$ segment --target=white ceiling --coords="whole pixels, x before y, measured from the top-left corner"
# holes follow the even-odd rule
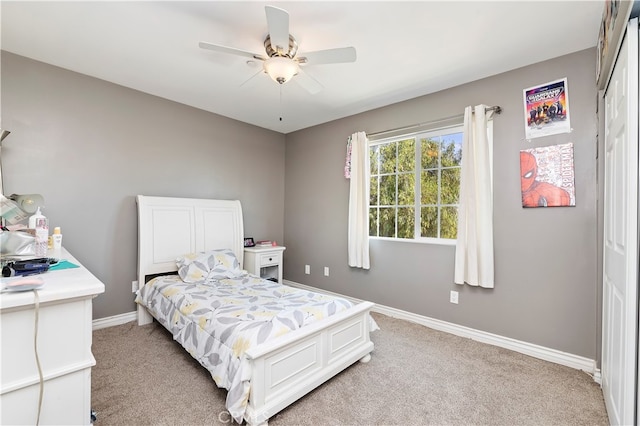
[[[118,2],[104,1],[40,2],[3,0],[0,4],[2,29],[0,43],[4,50],[282,133],[286,133],[419,96],[594,46],[596,42],[604,1],[443,1],[385,2],[377,1],[335,2],[313,1],[281,2],[237,1],[166,1]],[[263,41],[267,33],[265,9],[266,4],[286,9],[290,15],[290,33],[297,39],[300,53],[349,46],[357,48],[356,63],[305,66],[304,71],[325,86],[319,94],[311,95],[293,80],[281,87],[260,71],[261,65],[248,66],[245,58],[200,49],[197,44],[202,40],[264,55]]]

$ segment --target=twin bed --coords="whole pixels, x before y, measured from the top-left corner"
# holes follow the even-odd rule
[[[174,338],[202,365],[207,369],[218,386],[227,389],[226,407],[237,422],[244,420],[250,425],[265,424],[270,417],[357,361],[367,362],[373,349],[368,333],[377,327],[370,314],[373,303],[363,302],[356,305],[345,299],[285,286],[247,273],[242,269],[244,249],[242,208],[239,201],[139,196],[138,201],[138,274],[141,287],[137,295],[139,325],[150,323],[154,318],[172,333]]]

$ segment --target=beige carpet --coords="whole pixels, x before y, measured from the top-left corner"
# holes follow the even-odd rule
[[[375,349],[368,364],[357,363],[270,419],[269,425],[608,425],[601,388],[586,373],[500,348],[430,329],[423,326],[377,314],[372,314],[382,329],[371,334]],[[95,331],[93,335],[93,351],[97,364],[92,371],[92,408],[97,411],[96,426],[119,425],[206,425],[231,423],[224,407],[226,391],[216,387],[208,372],[189,356],[163,327],[155,323],[141,327],[132,323]]]

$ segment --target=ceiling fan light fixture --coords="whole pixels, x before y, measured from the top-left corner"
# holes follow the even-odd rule
[[[299,66],[297,62],[287,57],[275,56],[264,61],[264,70],[273,80],[280,84],[283,84],[289,81],[293,76],[297,74],[299,70]]]

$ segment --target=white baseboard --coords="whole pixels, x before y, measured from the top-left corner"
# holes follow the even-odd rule
[[[104,328],[120,325],[133,321],[136,321],[137,317],[136,311],[98,319],[92,321],[92,330],[98,330]]]
[[[584,371],[593,377],[595,382],[600,383],[600,370],[596,368],[595,360],[526,342],[447,322],[382,305],[376,304],[372,310],[388,316],[413,322],[434,329],[507,349],[540,359]],[[356,303],[361,302],[361,300],[287,280],[283,280],[285,284],[295,287],[332,295],[345,298]]]
[[[601,370],[598,368],[596,368],[595,371],[592,376],[595,382],[602,386],[602,379]]]

